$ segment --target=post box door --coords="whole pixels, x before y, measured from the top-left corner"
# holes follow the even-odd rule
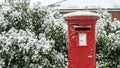
[[[87,67],[91,68],[95,68],[96,67],[95,64],[96,66],[95,61],[96,63],[95,54],[95,41],[94,37],[95,39],[94,34],[94,32],[92,26],[88,27],[83,27],[83,26],[79,28],[76,28],[73,26],[70,27],[70,32],[71,34],[69,36],[70,40],[69,38],[70,43],[69,41],[70,45],[69,43],[69,52],[68,50],[69,54],[69,58],[68,56],[69,61],[69,65],[70,67],[68,68],[89,68]]]

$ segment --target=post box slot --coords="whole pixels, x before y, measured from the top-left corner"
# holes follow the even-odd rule
[[[81,30],[85,31],[90,30],[90,27],[75,27],[75,30]]]

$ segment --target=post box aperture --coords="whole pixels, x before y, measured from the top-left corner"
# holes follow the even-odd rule
[[[74,29],[77,30],[85,31],[89,31],[90,30],[90,26],[74,26]]]

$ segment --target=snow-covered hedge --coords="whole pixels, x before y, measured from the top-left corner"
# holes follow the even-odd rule
[[[102,11],[97,12],[100,14],[100,18],[97,23],[96,26],[97,27],[96,30],[97,44],[96,42],[97,46],[97,56],[98,68],[119,68],[120,66],[120,21],[116,20],[115,19],[112,23],[111,17],[111,13],[110,15],[107,11],[104,10]]]
[[[66,43],[66,29],[64,29],[64,26],[67,25],[63,23],[64,21],[62,17],[59,13],[58,10],[48,7],[42,7],[39,3],[31,7],[30,8],[29,1],[30,0],[9,0],[1,6],[0,13],[0,66],[2,66],[2,68],[66,68],[67,66],[67,47],[66,45],[62,45]]]

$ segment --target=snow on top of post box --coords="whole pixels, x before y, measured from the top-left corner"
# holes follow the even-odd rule
[[[67,13],[69,14],[64,14],[63,17],[67,17],[78,16],[95,16],[99,17],[99,14],[91,12],[85,11],[75,11],[77,12]]]

